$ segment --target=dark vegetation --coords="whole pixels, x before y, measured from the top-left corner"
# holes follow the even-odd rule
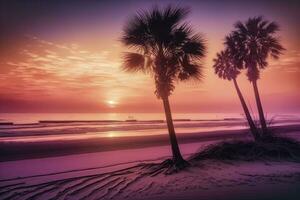
[[[223,161],[227,160],[242,161],[253,161],[257,160],[266,161],[287,161],[300,162],[300,143],[292,139],[284,137],[278,137],[272,136],[267,140],[263,142],[247,141],[234,140],[230,141],[226,141],[215,144],[209,146],[205,149],[198,153],[192,156],[191,160],[198,160],[196,161],[211,159],[219,160]]]

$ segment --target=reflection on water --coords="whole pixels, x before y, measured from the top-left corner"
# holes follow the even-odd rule
[[[111,137],[109,138],[116,137],[120,137],[121,135],[117,133],[119,132],[114,131],[109,131],[102,135],[104,137]],[[98,135],[99,137],[99,134],[95,133],[90,134],[93,135]]]
[[[36,122],[33,124],[25,124],[3,125],[0,126],[0,142],[33,142],[56,141],[61,141],[80,140],[103,137],[110,138],[134,136],[142,136],[167,134],[166,124],[162,121],[156,121],[164,118],[163,113],[158,114],[154,113],[148,114],[142,113],[130,116],[135,116],[135,119],[144,121],[94,122],[96,121],[91,122],[57,123],[36,123],[40,120],[126,120],[126,118],[129,114],[124,113],[120,114],[113,114],[28,114],[2,114],[1,116],[2,122],[5,118],[7,121],[20,122]],[[200,133],[224,130],[230,130],[247,129],[247,124],[242,115],[235,114],[209,113],[211,114],[174,114],[174,119],[186,119],[184,120],[175,120],[174,123],[177,134],[196,133],[202,134]],[[273,122],[273,125],[277,125],[300,124],[300,117],[297,115],[278,115]],[[145,121],[146,120],[157,120],[155,121]]]

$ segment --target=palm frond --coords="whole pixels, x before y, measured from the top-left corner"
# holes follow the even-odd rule
[[[265,27],[265,31],[267,34],[271,34],[275,33],[280,30],[279,25],[275,22],[271,22]]]
[[[131,47],[143,48],[145,46],[146,42],[149,38],[148,37],[147,16],[147,13],[143,11],[140,11],[134,16],[128,20],[128,21],[123,28],[123,33],[121,37],[121,42],[125,45]]]
[[[123,62],[122,69],[129,72],[133,72],[144,71],[146,70],[145,65],[145,59],[143,55],[137,53],[125,52],[123,56]]]
[[[186,23],[181,24],[178,28],[174,29],[174,30],[172,34],[172,39],[169,44],[168,47],[174,48],[173,47],[182,45],[182,44],[190,38],[192,34],[192,28]]]
[[[204,67],[200,64],[186,64],[188,65],[183,65],[183,69],[180,73],[179,71],[178,78],[182,81],[191,80],[202,81],[204,77],[203,68]]]
[[[170,5],[163,11],[163,18],[169,25],[170,26],[177,26],[181,21],[185,19],[190,12],[190,9],[186,7],[182,8],[183,7],[174,7]]]
[[[275,59],[279,59],[279,56],[284,53],[282,52],[285,50],[286,50],[280,43],[278,38],[271,37],[269,38],[268,36],[267,43],[269,44],[267,44],[270,51],[270,53],[271,57]]]
[[[206,43],[202,36],[198,34],[199,35],[195,34],[197,35],[194,35],[184,44],[182,48],[183,48],[184,53],[190,56],[195,57],[198,59],[199,59],[205,56],[206,52]]]
[[[179,80],[183,81],[188,80],[196,80],[201,81],[204,77],[203,71],[203,67],[200,63],[196,63],[191,61],[188,56],[185,56],[180,63],[180,68],[178,74],[178,76]]]
[[[239,21],[235,23],[234,26],[235,28],[241,32],[241,34],[243,34],[247,33],[247,29],[244,24],[240,21]]]

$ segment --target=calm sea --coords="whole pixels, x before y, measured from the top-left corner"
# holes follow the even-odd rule
[[[167,130],[166,126],[164,113],[87,113],[1,113],[0,116],[0,142],[30,141],[67,140],[83,139],[97,137],[110,137],[137,136],[167,134]],[[221,130],[230,130],[243,129],[248,127],[247,122],[242,114],[234,113],[174,113],[173,115],[176,132],[180,134],[189,133],[200,133]],[[273,120],[272,125],[277,125],[300,124],[300,115],[290,114],[274,114],[267,117],[268,121]],[[4,122],[12,122],[8,124]]]
[[[0,113],[0,120],[3,122],[12,122],[17,124],[22,123],[36,123],[42,120],[57,120],[55,121],[64,120],[123,120],[164,120],[165,118],[164,113]],[[245,117],[241,114],[235,113],[173,113],[173,118],[176,119],[204,120],[221,120],[231,118],[239,118],[243,119]]]

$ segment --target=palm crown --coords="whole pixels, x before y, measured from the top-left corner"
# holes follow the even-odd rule
[[[156,86],[156,95],[161,98],[170,95],[174,89],[174,80],[202,79],[201,64],[198,62],[200,58],[204,57],[205,51],[204,41],[200,35],[194,34],[188,24],[182,22],[188,14],[188,9],[168,7],[166,9],[162,10],[156,7],[151,12],[144,11],[137,13],[126,25],[123,30],[123,35],[121,39],[123,44],[132,48],[136,52],[125,52],[123,68],[128,71],[142,71],[147,73],[151,73],[154,77]]]
[[[220,78],[228,80],[236,79],[237,76],[240,72],[236,65],[235,64],[232,57],[230,55],[229,51],[227,50],[223,51],[219,52],[221,53],[217,53],[217,57],[213,60],[214,62],[213,69],[214,67],[215,72]]]
[[[247,75],[250,81],[253,81],[259,79],[259,69],[264,69],[268,65],[267,58],[270,56],[277,59],[284,49],[275,35],[276,32],[279,31],[279,26],[274,22],[270,22],[265,20],[261,17],[253,17],[255,18],[249,18],[245,23],[239,22],[235,23],[235,30],[233,31],[232,36],[227,38],[226,43],[229,49],[234,55],[235,60],[243,64],[238,67],[249,69],[248,70]]]

